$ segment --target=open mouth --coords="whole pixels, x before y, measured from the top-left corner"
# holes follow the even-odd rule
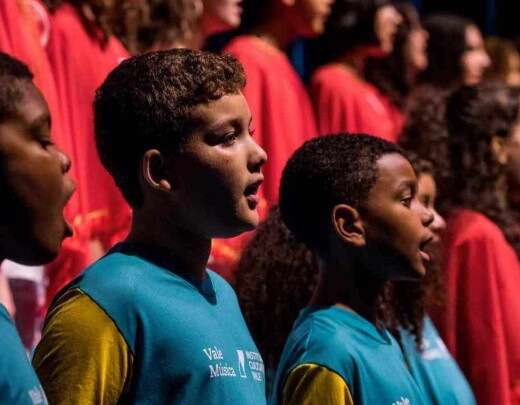
[[[255,209],[259,202],[258,190],[264,180],[261,179],[247,186],[244,193],[245,196],[251,209]]]
[[[431,257],[430,254],[425,251],[426,246],[434,240],[434,237],[432,236],[422,241],[419,247],[419,252],[421,257],[425,262],[429,262],[431,261]]]

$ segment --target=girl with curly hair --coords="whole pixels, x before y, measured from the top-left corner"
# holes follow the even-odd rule
[[[447,345],[471,383],[479,404],[513,404],[520,400],[520,331],[520,301],[518,290],[520,283],[520,268],[518,260],[520,252],[520,229],[508,204],[508,176],[516,166],[517,156],[516,145],[520,139],[520,101],[517,93],[500,84],[483,84],[473,87],[463,87],[450,96],[447,103],[448,144],[451,172],[445,197],[447,208],[447,228],[445,240],[444,271],[446,303],[444,310],[439,314],[437,323]]]
[[[364,74],[367,60],[371,57],[382,57],[392,50],[397,29],[402,18],[390,1],[384,0],[339,0],[334,3],[323,34],[316,45],[324,56],[323,64],[312,74],[310,87],[318,122],[318,127],[320,134],[339,132],[365,132],[395,142],[401,129],[403,118],[399,110],[375,87],[367,81]]]
[[[317,257],[302,243],[296,240],[284,224],[278,207],[273,207],[265,222],[260,225],[254,237],[243,254],[236,275],[237,279],[236,288],[246,321],[264,359],[268,382],[271,383],[284,345],[299,312],[308,305],[317,282],[319,271]],[[430,162],[419,159],[414,153],[406,153],[418,176],[417,199],[434,213],[434,219],[430,227],[435,235],[429,250],[432,258],[423,282],[388,282],[382,290],[378,302],[380,317],[400,343],[405,355],[412,374],[426,395],[435,403],[474,404],[474,398],[467,382],[439,336],[426,312],[442,304],[443,298],[439,251],[439,243],[446,224],[435,209],[436,187]]]

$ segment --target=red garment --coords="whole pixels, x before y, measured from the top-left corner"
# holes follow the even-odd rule
[[[130,222],[130,210],[110,176],[102,166],[97,153],[94,134],[92,105],[96,90],[112,69],[129,55],[116,38],[110,37],[104,45],[101,33],[96,37],[88,34],[75,8],[65,2],[51,17],[51,33],[47,50],[56,83],[60,106],[69,140],[69,145],[62,145],[72,159],[75,177],[78,184],[76,195],[79,202],[73,220],[75,231],[85,241],[99,239],[107,249],[128,230]],[[83,269],[74,265],[77,261],[60,257],[51,270],[63,273],[52,278],[62,281],[49,286],[48,299],[52,299],[55,292],[67,281],[75,277]],[[69,250],[76,251],[76,245],[72,243]],[[65,268],[59,263],[71,263]]]
[[[392,142],[397,142],[400,133],[404,122],[404,116],[391,102],[372,85],[358,76],[345,65],[337,64],[327,64],[316,70],[311,79],[311,92],[314,103],[318,124],[319,134],[343,132],[360,132],[377,136]]]
[[[435,314],[435,320],[446,344],[466,375],[473,389],[479,405],[520,405],[520,268],[517,256],[498,227],[484,216],[474,211],[460,210],[449,216],[447,221],[448,227],[445,239],[445,263],[446,303],[445,308],[441,313]]]
[[[247,79],[247,83],[244,92],[253,116],[253,126],[256,131],[255,136],[258,142],[266,151],[268,155],[268,160],[263,170],[265,177],[263,188],[263,194],[270,204],[277,202],[278,198],[278,189],[282,171],[288,159],[297,148],[307,140],[313,138],[317,133],[312,106],[306,89],[284,53],[263,40],[253,36],[239,36],[228,45],[225,51],[237,57],[244,67]]]

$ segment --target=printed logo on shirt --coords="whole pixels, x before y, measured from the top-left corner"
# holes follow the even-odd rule
[[[265,373],[263,361],[259,353],[241,350],[236,350],[237,356],[237,363],[228,362],[223,353],[217,346],[202,348],[203,353],[210,362],[208,366],[210,379],[225,377],[229,377],[234,378],[240,375],[240,378],[247,379],[250,374],[252,379],[258,382],[262,382],[264,379],[264,373]]]
[[[405,397],[401,397],[400,399],[392,403],[392,405],[411,405],[411,401],[407,398]]]
[[[237,350],[237,352],[239,368],[240,377],[243,378],[247,378],[247,375],[245,369],[245,359],[244,352],[241,350]]]
[[[449,358],[449,353],[444,343],[440,338],[436,338],[434,342],[433,342],[423,337],[422,346],[422,351],[421,356],[424,360],[429,361],[441,359],[445,359]]]
[[[35,387],[28,391],[29,398],[30,397],[33,404],[36,405],[47,405],[47,401],[44,393],[41,387]]]

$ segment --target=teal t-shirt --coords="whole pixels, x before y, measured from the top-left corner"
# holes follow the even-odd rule
[[[131,383],[124,401],[133,404],[228,404],[261,405],[266,403],[264,365],[262,359],[245,323],[234,291],[223,278],[208,270],[205,280],[199,283],[185,279],[171,270],[176,266],[169,261],[167,257],[142,246],[119,244],[108,254],[85,271],[69,288],[79,288],[103,309],[114,322],[128,345],[134,357]]]
[[[13,322],[4,306],[0,304],[0,404],[19,405],[46,405],[47,401],[40,383],[28,359],[23,345]]]
[[[314,364],[323,366],[341,376],[349,388],[354,404],[359,405],[420,405],[425,403],[423,396],[406,367],[402,352],[396,340],[385,330],[380,330],[361,316],[336,306],[317,308],[306,308],[300,314],[284,348],[275,379],[273,393],[270,399],[270,404],[279,405],[286,378],[292,370],[303,364]]]
[[[417,350],[414,338],[409,332],[401,330],[400,333],[403,350],[413,376],[427,398],[430,404],[441,405],[475,405],[476,403],[473,393],[466,379],[440,337],[430,318],[426,316],[423,325],[422,353]]]

